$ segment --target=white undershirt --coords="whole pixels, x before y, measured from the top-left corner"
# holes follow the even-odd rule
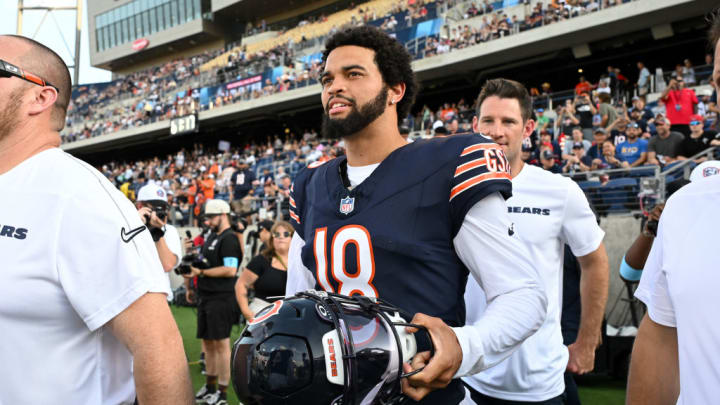
[[[530,261],[527,247],[516,237],[508,237],[508,230],[511,224],[504,199],[497,192],[476,203],[468,212],[458,233],[453,241],[457,255],[468,268],[485,292],[488,301],[485,313],[474,325],[453,328],[463,353],[462,363],[454,378],[473,374],[497,364],[508,356],[529,336],[537,330],[544,321],[546,315],[547,301],[537,272]],[[316,281],[313,275],[302,263],[301,251],[306,242],[295,232],[290,245],[286,295],[291,296],[300,291],[314,288]],[[365,180],[378,165],[359,167],[348,166],[348,176],[353,187]]]

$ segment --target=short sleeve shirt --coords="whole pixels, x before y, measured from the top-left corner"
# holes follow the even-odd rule
[[[287,281],[287,271],[284,269],[278,269],[271,266],[271,261],[262,255],[257,255],[247,264],[247,269],[257,275],[258,277],[253,286],[255,290],[255,296],[267,301],[267,297],[273,297],[284,296],[285,292],[285,288]]]
[[[166,279],[151,237],[131,202],[100,173],[90,166],[58,149],[50,149],[32,156],[0,177],[0,189],[13,197],[0,199],[0,268],[4,278],[0,286],[0,325],[4,326],[0,338],[0,357],[11,373],[4,373],[0,385],[0,403],[77,403],[133,403],[135,396],[132,369],[132,357],[125,346],[104,328],[106,324],[147,292],[168,292]],[[42,389],[27,389],[27,379],[30,375],[42,383]]]
[[[648,142],[648,151],[652,151],[661,157],[668,156],[673,158],[677,156],[680,150],[680,145],[685,137],[680,132],[671,132],[667,138],[663,139],[656,135],[650,138]]]
[[[715,403],[720,395],[720,373],[717,368],[717,348],[720,344],[720,327],[717,321],[717,292],[720,287],[720,275],[717,270],[720,262],[720,252],[717,248],[717,230],[720,226],[720,212],[717,208],[720,201],[720,176],[710,176],[696,181],[682,188],[669,199],[660,219],[657,235],[645,265],[636,296],[647,305],[649,317],[658,324],[677,329],[681,394],[676,404],[683,405]]]

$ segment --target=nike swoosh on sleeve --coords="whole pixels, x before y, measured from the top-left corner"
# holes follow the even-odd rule
[[[146,229],[146,226],[141,226],[139,227],[126,232],[125,228],[123,226],[121,229],[121,238],[123,242],[128,243],[136,236]]]

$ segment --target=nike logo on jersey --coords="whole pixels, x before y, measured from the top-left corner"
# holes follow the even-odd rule
[[[508,234],[509,236],[513,236],[515,232],[514,229],[514,223],[511,223],[510,227],[508,229]]]
[[[129,243],[132,239],[146,229],[146,226],[141,226],[139,227],[126,232],[124,226],[121,230],[121,238],[125,243]]]
[[[14,238],[19,240],[23,240],[27,237],[28,229],[22,228],[17,228],[9,225],[5,225],[0,228],[0,237],[5,237]]]

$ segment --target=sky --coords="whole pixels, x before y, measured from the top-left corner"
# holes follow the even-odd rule
[[[61,56],[69,66],[73,64],[75,38],[76,14],[74,10],[60,10],[49,13],[43,18],[46,12],[41,10],[26,10],[23,15],[23,30],[22,35],[32,38],[50,48]],[[82,29],[79,84],[102,82],[109,81],[112,73],[106,70],[94,68],[90,64],[88,21],[87,14],[87,0],[83,0],[83,25]],[[0,34],[17,34],[17,16],[18,0],[0,0]],[[24,7],[41,6],[75,6],[75,0],[24,0]],[[75,72],[70,69],[71,78]]]

